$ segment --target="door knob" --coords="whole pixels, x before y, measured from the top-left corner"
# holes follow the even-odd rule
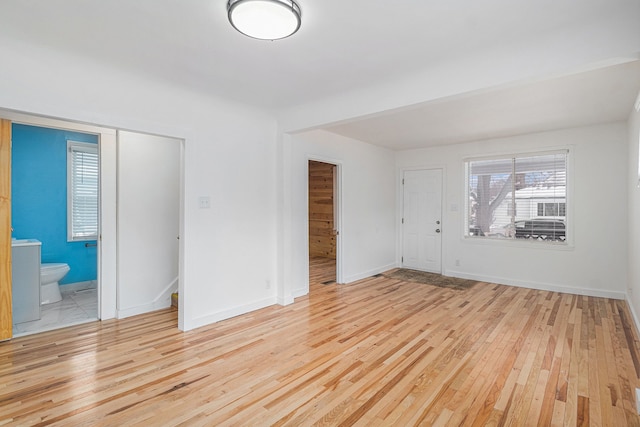
[[[436,224],[438,224],[439,226],[440,222],[439,219],[438,221],[437,219]]]
[[[440,233],[442,231],[440,229],[436,229],[435,231],[436,233]]]

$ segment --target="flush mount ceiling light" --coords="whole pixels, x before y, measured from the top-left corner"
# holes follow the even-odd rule
[[[229,0],[227,5],[228,13],[228,18],[233,27],[240,32],[250,37],[265,40],[275,40],[288,37],[296,32],[299,28],[301,24],[301,14],[299,6],[293,0]]]

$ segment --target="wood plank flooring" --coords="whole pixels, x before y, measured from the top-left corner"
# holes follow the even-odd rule
[[[274,306],[182,334],[176,327],[176,311],[165,310],[122,320],[98,322],[21,338],[0,344],[0,425],[147,426],[316,426],[328,425],[343,426],[574,425],[630,426],[640,425],[635,409],[635,387],[640,386],[638,339],[624,302],[481,283],[465,292],[376,277],[345,285],[312,284],[310,295],[286,307]]]
[[[310,265],[309,278],[310,284],[332,284],[336,282],[336,262],[335,258],[319,257],[310,257],[309,261]]]

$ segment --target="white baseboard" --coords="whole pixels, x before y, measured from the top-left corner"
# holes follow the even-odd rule
[[[308,289],[299,288],[301,289],[292,290],[292,294],[291,303],[296,298],[307,295],[308,293]]]
[[[637,314],[634,309],[633,306],[632,302],[630,300],[628,295],[624,295],[626,296],[625,300],[627,304],[628,309],[632,316],[634,324],[636,328],[636,334],[640,334],[640,322],[638,318]]]
[[[95,289],[97,286],[97,280],[90,280],[86,281],[77,282],[66,284],[60,284],[60,291],[77,291],[89,289]]]
[[[345,277],[343,284],[347,284],[379,274],[392,269],[397,268],[397,264],[393,263],[364,272]],[[292,291],[292,297],[290,303],[296,298],[307,295],[309,292],[309,288],[299,288]],[[280,302],[280,297],[278,304],[287,305]]]
[[[144,304],[132,307],[116,310],[116,317],[120,319],[167,308],[171,306],[171,293],[178,291],[178,276],[173,281],[166,286],[154,299],[154,300]]]
[[[116,318],[121,319],[158,310],[167,308],[171,306],[170,296],[169,299],[154,302],[137,306],[124,309],[118,309],[116,314]]]
[[[609,298],[621,300],[626,299],[626,294],[622,292],[564,286],[560,285],[516,280],[492,276],[482,276],[469,274],[455,271],[450,270],[443,272],[443,275],[460,278],[517,287],[555,292],[587,296]]]
[[[349,276],[344,276],[344,284],[347,284],[379,274],[392,269],[397,268],[396,263],[393,263],[383,266],[361,273],[356,274]]]
[[[185,318],[185,331],[208,325],[253,311],[273,305],[278,304],[277,298],[274,296],[252,302],[252,303],[242,305],[212,313],[190,320],[186,325],[187,321]]]

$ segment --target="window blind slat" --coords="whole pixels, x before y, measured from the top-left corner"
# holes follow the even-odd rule
[[[69,142],[70,203],[70,217],[69,225],[71,229],[69,233],[71,240],[79,240],[96,239],[98,232],[98,157],[97,146],[93,144]]]

